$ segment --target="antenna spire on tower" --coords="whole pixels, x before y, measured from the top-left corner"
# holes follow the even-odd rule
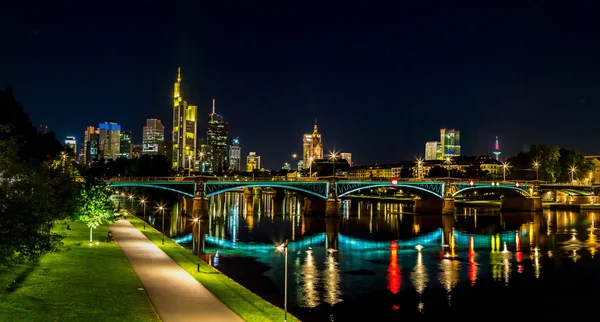
[[[182,68],[178,67],[178,74],[177,79],[179,83],[181,80],[181,69]]]
[[[317,121],[317,120],[315,117],[314,124],[314,131],[312,132],[316,133],[318,132]]]
[[[212,108],[212,113],[215,114],[215,106],[216,98],[213,98],[212,103],[213,103]]]

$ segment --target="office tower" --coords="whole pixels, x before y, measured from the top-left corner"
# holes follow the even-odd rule
[[[88,164],[94,161],[96,161],[100,158],[99,153],[100,153],[99,149],[100,133],[99,129],[94,128],[92,125],[86,128],[84,134],[84,138],[83,142],[84,146],[84,157],[82,161],[83,163]]]
[[[445,159],[448,157],[453,157],[461,155],[460,136],[460,131],[453,129],[449,129],[442,128],[440,131],[440,136],[441,150],[442,154],[440,159]]]
[[[143,128],[142,147],[142,154],[156,155],[160,154],[165,156],[164,135],[164,127],[159,119],[147,119],[146,124]]]
[[[132,131],[128,130],[130,131],[122,131],[120,134],[120,152],[118,156],[118,157],[130,159],[132,154],[132,146],[131,141]]]
[[[256,170],[260,170],[260,156],[256,155],[256,152],[249,152],[249,154],[247,157],[247,168],[246,166],[247,172],[252,172]]]
[[[115,159],[119,156],[120,152],[120,135],[121,129],[119,124],[111,122],[99,123],[99,141],[100,157],[107,159]]]
[[[493,154],[496,156],[496,160],[499,161],[499,156],[501,153],[500,149],[499,148],[499,143],[498,136],[496,136],[495,143],[495,148]]]
[[[76,159],[78,151],[77,150],[77,141],[75,137],[73,136],[67,136],[64,141],[65,148],[66,147],[68,147],[73,153]]]
[[[178,68],[177,80],[174,84],[173,108],[173,124],[172,167],[175,169],[183,169],[190,168],[195,162],[196,158],[197,124],[197,106],[189,105],[183,98],[181,90],[181,75],[180,68]]]
[[[352,165],[352,155],[351,153],[343,152],[341,153],[340,154],[340,159],[346,160],[351,167]]]
[[[309,134],[305,134],[303,137],[303,155],[304,167],[308,168],[313,161],[323,158],[323,150],[322,139],[321,135],[318,131],[317,123],[315,118],[313,133]]]
[[[229,167],[228,160],[228,150],[227,146],[228,134],[228,123],[224,121],[223,117],[215,112],[216,99],[213,98],[212,104],[212,112],[208,117],[208,124],[206,138],[206,142],[208,149],[204,157],[208,171],[221,172],[227,171]]]
[[[235,137],[237,138],[233,138],[230,140],[229,149],[229,171],[241,171],[241,148],[239,138]]]
[[[441,142],[437,141],[428,141],[430,142],[426,142],[425,153],[425,160],[439,160],[443,159],[442,147]]]

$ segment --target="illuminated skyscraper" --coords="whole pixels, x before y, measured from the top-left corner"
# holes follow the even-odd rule
[[[206,163],[207,171],[223,172],[227,171],[229,167],[227,142],[228,138],[228,123],[224,121],[222,116],[216,113],[215,109],[216,99],[213,98],[212,112],[208,118],[208,125],[207,129],[206,142],[208,150],[204,156]]]
[[[100,157],[107,159],[115,159],[119,157],[120,151],[120,145],[121,137],[120,139],[121,128],[119,124],[111,122],[99,123],[99,153]]]
[[[84,137],[83,141],[84,149],[83,157],[81,162],[88,164],[99,159],[99,133],[100,135],[99,129],[94,128],[92,125],[86,128],[84,133]]]
[[[316,160],[323,159],[323,150],[322,139],[321,135],[318,131],[317,123],[315,118],[313,133],[309,134],[305,134],[303,137],[303,159],[305,168],[309,168],[310,164]]]
[[[130,159],[132,154],[132,146],[131,141],[132,131],[130,130],[128,131],[121,131],[120,136],[120,152],[118,156],[119,157],[123,158]]]
[[[493,153],[495,154],[497,162],[498,160],[499,162],[499,156],[501,153],[500,149],[499,148],[499,143],[498,136],[496,136],[495,145],[495,149]]]
[[[425,155],[425,160],[438,160],[442,158],[442,156],[441,143],[437,141],[429,141],[431,142],[426,142]]]
[[[460,135],[460,131],[453,129],[449,129],[441,128],[440,131],[441,155],[441,159],[445,159],[449,157],[461,156]]]
[[[352,165],[352,154],[347,152],[344,152],[340,153],[340,159],[346,160],[351,167]]]
[[[235,137],[237,138],[232,138],[229,145],[229,171],[241,171],[241,150],[239,138]]]
[[[143,128],[142,149],[142,153],[151,155],[164,154],[164,127],[159,119],[147,119],[146,124]]]
[[[173,132],[172,136],[173,142],[173,148],[172,167],[175,169],[183,168],[184,169],[189,168],[194,165],[196,157],[197,125],[197,106],[190,105],[183,99],[181,89],[181,77],[180,68],[178,68],[178,73],[177,80],[174,84],[174,93],[173,100],[174,104],[173,115]]]
[[[67,136],[65,139],[64,144],[65,146],[70,148],[73,152],[76,157],[77,155],[77,142],[75,137],[73,136]]]

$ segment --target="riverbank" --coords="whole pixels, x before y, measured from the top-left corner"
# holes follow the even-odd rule
[[[56,251],[45,255],[36,263],[28,265],[21,265],[11,268],[0,267],[0,321],[139,321],[156,322],[160,321],[142,288],[141,284],[119,246],[115,243],[100,242],[89,246],[89,229],[84,223],[68,222],[72,230],[65,231],[66,224],[62,222],[56,224],[55,232],[66,236],[63,240],[63,244]],[[107,225],[102,225],[93,231],[94,240],[97,241],[107,236],[108,229]]]
[[[600,204],[580,204],[582,205],[577,204],[557,203],[550,202],[546,202],[542,204],[544,209],[560,210],[572,210],[577,211],[577,210],[581,211],[588,210],[600,210]]]
[[[164,245],[162,245],[162,236],[161,232],[148,225],[143,230],[143,221],[135,216],[128,215],[126,218],[128,220],[149,239],[177,263],[181,267],[198,281],[212,293],[221,301],[246,321],[283,321],[284,311],[276,306],[265,300],[228,277],[213,267],[201,260],[200,272],[197,272],[197,256],[173,241],[169,238],[165,237]],[[288,313],[287,318],[288,321],[297,321],[299,320]]]

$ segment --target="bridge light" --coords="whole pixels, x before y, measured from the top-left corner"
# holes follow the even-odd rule
[[[394,185],[396,185],[398,183],[398,179],[394,178],[391,180],[391,184]]]
[[[516,187],[519,187],[520,185],[520,183],[518,181],[516,184]]]
[[[474,185],[474,183],[471,179],[471,181],[469,181],[469,185],[472,186]]]

